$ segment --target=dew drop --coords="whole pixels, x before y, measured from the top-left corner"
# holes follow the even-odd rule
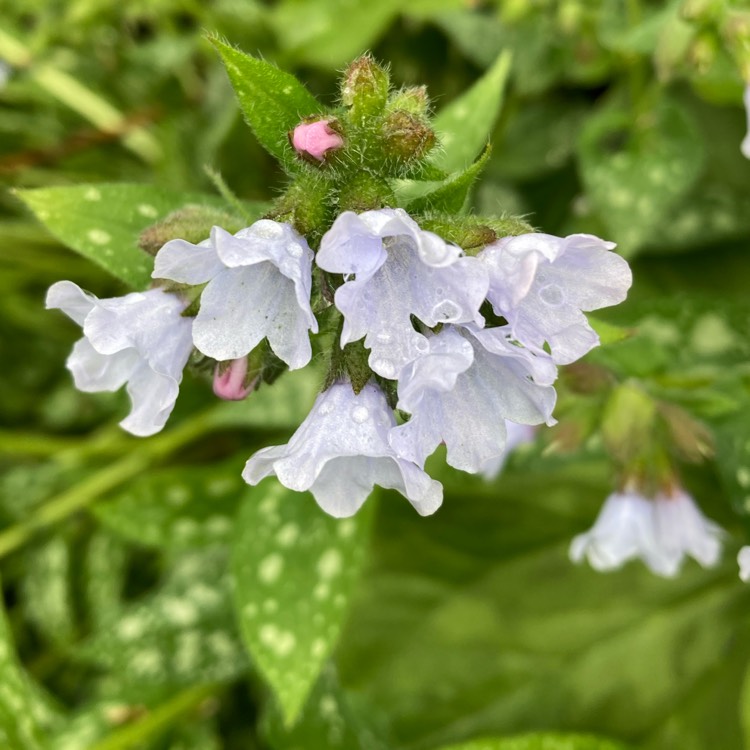
[[[539,289],[538,294],[539,298],[547,305],[555,307],[561,305],[564,301],[565,298],[562,289],[556,284],[547,284]]]
[[[390,342],[392,338],[391,334],[385,332],[381,332],[376,335],[376,340],[380,343],[386,344]]]
[[[282,237],[284,233],[283,227],[275,222],[270,220],[261,220],[253,224],[252,231],[255,236],[262,239],[278,239]]]
[[[369,416],[369,411],[366,406],[361,405],[357,405],[352,409],[351,413],[351,417],[353,421],[357,424],[362,424],[368,420]]]
[[[302,246],[298,243],[294,242],[289,242],[286,246],[286,252],[291,256],[295,258],[299,258],[303,255],[303,250]]]
[[[437,320],[447,322],[452,322],[457,320],[460,318],[462,311],[458,305],[450,300],[445,299],[435,305],[432,310],[432,316]]]
[[[372,362],[372,369],[383,377],[391,379],[396,375],[396,367],[392,361],[384,358],[379,358]]]
[[[430,350],[429,342],[425,337],[419,336],[414,338],[414,346],[417,351],[421,354],[427,354]]]

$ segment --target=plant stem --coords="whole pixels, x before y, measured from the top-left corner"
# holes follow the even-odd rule
[[[125,115],[101,96],[84,85],[67,73],[47,63],[34,64],[30,52],[25,45],[4,31],[0,30],[0,56],[14,67],[27,68],[29,77],[50,95],[77,113],[103,131],[120,135],[125,146],[147,163],[157,162],[162,156],[162,149],[157,140],[144,128],[131,126]]]
[[[218,689],[218,685],[205,685],[189,688],[179,693],[168,701],[149,712],[140,720],[122,727],[94,745],[90,746],[87,750],[124,750],[143,743],[146,739],[153,738],[167,729],[184,714],[199,706],[203,701],[215,694]]]
[[[68,490],[61,493],[42,506],[28,519],[0,533],[0,558],[20,548],[40,530],[64,519],[90,504],[103,494],[143,471],[153,463],[180,448],[205,432],[211,409],[197,415],[167,433],[100,470]]]

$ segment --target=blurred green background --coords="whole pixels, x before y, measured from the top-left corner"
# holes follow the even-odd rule
[[[750,694],[743,692],[750,655],[750,596],[738,579],[734,556],[750,529],[750,342],[750,162],[741,156],[743,75],[750,76],[747,5],[716,0],[510,0],[496,3],[459,0],[282,0],[278,2],[158,0],[0,0],[0,174],[0,417],[0,566],[8,620],[0,622],[0,732],[8,748],[110,749],[395,748],[427,750],[473,739],[543,731],[595,734],[649,750],[735,750],[750,745]],[[215,403],[207,375],[187,375],[173,418],[161,436],[141,441],[119,431],[126,395],[75,392],[63,363],[79,331],[63,316],[43,310],[44,290],[57,279],[68,278],[102,297],[125,293],[124,286],[59,243],[22,204],[13,189],[115,182],[143,183],[174,191],[216,193],[207,165],[243,200],[268,201],[284,186],[284,174],[254,140],[206,31],[292,71],[325,103],[334,103],[339,72],[367,48],[389,65],[396,85],[427,84],[436,111],[476,81],[504,49],[513,53],[508,87],[492,141],[492,158],[472,198],[476,212],[519,214],[547,233],[591,232],[615,241],[633,266],[635,282],[629,301],[605,320],[633,329],[628,339],[605,347],[586,360],[680,408],[715,437],[715,456],[699,466],[680,466],[684,482],[706,513],[728,530],[723,565],[706,572],[690,561],[676,581],[657,580],[638,563],[606,576],[568,563],[568,540],[590,526],[617,478],[598,431],[602,399],[562,383],[560,429],[513,455],[504,474],[492,484],[451,470],[436,456],[432,471],[446,486],[445,505],[433,518],[421,519],[403,499],[386,493],[368,503],[347,559],[362,576],[348,582],[330,633],[344,628],[295,729],[285,728],[258,668],[246,657],[233,607],[238,595],[228,572],[265,554],[256,518],[238,472],[255,448],[287,439],[315,397],[316,375],[294,374],[241,405]],[[332,533],[309,497],[300,497],[291,515],[310,545]],[[513,748],[613,748],[553,738]],[[257,602],[270,615],[296,594],[293,585]]]

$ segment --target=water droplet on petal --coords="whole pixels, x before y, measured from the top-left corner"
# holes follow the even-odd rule
[[[252,225],[252,231],[255,236],[264,239],[278,239],[282,237],[284,233],[284,229],[282,225],[270,220],[261,220]]]
[[[429,353],[430,349],[429,341],[425,337],[419,336],[415,337],[414,344],[415,349],[421,354],[425,354]]]
[[[556,284],[547,284],[539,289],[538,294],[539,298],[547,305],[555,307],[561,305],[565,299],[564,291]]]
[[[383,358],[378,358],[372,362],[372,369],[383,377],[391,379],[396,375],[396,368],[394,364],[391,360]]]
[[[456,303],[446,299],[433,306],[432,315],[436,320],[444,322],[452,322],[458,320],[462,313],[462,309]]]
[[[353,421],[357,424],[362,424],[368,420],[369,416],[369,411],[366,406],[361,405],[357,405],[352,409],[351,413],[351,417]]]
[[[329,415],[333,410],[333,405],[327,401],[322,403],[319,409],[319,413],[323,415]]]
[[[381,332],[376,335],[376,340],[381,343],[386,344],[390,342],[392,338],[391,334],[385,332]]]
[[[286,246],[286,252],[291,256],[295,258],[301,257],[303,253],[303,248],[299,243],[293,242],[289,242]]]

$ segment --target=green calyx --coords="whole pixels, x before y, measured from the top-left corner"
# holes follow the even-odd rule
[[[155,256],[159,249],[168,241],[177,238],[183,239],[193,244],[197,244],[209,237],[212,226],[220,226],[230,233],[235,233],[247,225],[247,220],[243,217],[220,209],[193,204],[189,204],[171,213],[162,220],[144,230],[140,235],[138,241],[139,247],[150,255]]]

